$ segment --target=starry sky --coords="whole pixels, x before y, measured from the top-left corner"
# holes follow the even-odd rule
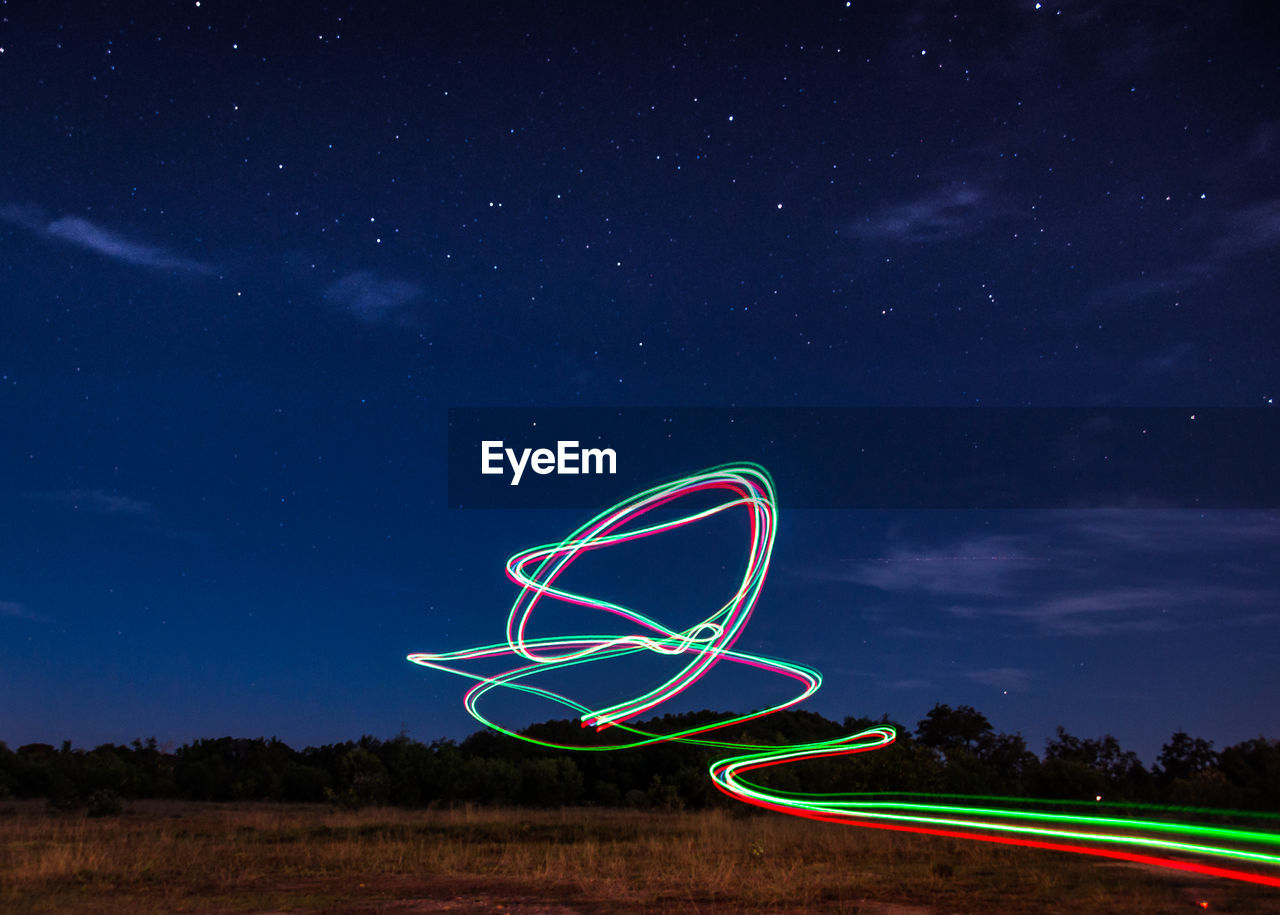
[[[1280,35],[1264,4],[1049,1],[615,4],[119,3],[0,3],[0,738],[10,744],[273,735],[300,747],[370,735],[465,736],[461,681],[411,666],[404,655],[499,641],[514,590],[501,571],[510,553],[566,535],[589,517],[579,509],[450,509],[446,459],[449,407],[1079,407],[1270,408],[1279,391]],[[1111,733],[1149,762],[1177,728],[1225,745],[1280,729],[1280,520],[1275,503],[1198,509],[1177,501],[1050,509],[788,507],[780,482],[782,512],[769,582],[740,645],[820,668],[827,683],[807,707],[832,717],[884,714],[913,725],[936,702],[973,705],[1038,751],[1057,724],[1085,737]],[[672,539],[675,557],[613,563],[594,580],[637,602],[719,603],[745,548],[740,528],[712,526]],[[777,701],[784,685],[710,676],[686,705],[741,710]]]

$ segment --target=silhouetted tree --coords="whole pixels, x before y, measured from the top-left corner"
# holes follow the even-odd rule
[[[336,788],[326,789],[326,796],[331,801],[345,807],[356,808],[376,804],[385,804],[389,790],[389,779],[385,767],[373,750],[366,746],[356,746],[347,751],[341,762],[341,774]]]
[[[1248,809],[1280,811],[1280,741],[1257,737],[1226,748],[1220,754],[1220,766],[1225,779],[1232,787],[1233,805]]]
[[[1178,731],[1173,734],[1170,741],[1163,746],[1157,760],[1160,780],[1166,783],[1178,779],[1186,779],[1218,764],[1218,755],[1213,749],[1213,743],[1202,738],[1192,738],[1184,732]]]
[[[1023,737],[1019,734],[998,733],[982,736],[979,740],[975,752],[977,756],[988,768],[992,781],[989,789],[999,793],[1018,794],[1029,794],[1030,787],[1038,772],[1040,764],[1039,758],[1029,750]]]
[[[1101,775],[1101,780],[1092,791],[1109,799],[1137,799],[1147,795],[1151,777],[1134,752],[1122,750],[1116,738],[1109,734],[1099,739],[1075,737],[1058,725],[1056,739],[1050,739],[1046,745],[1045,763],[1041,768],[1041,790],[1050,790],[1054,796],[1075,797],[1084,783],[1095,781],[1071,770],[1075,767],[1082,767]],[[1062,782],[1062,789],[1054,789],[1053,784],[1055,780]],[[1070,765],[1049,765],[1055,763]]]
[[[982,738],[992,736],[992,726],[986,717],[971,706],[961,705],[954,709],[945,704],[936,704],[917,725],[916,738],[923,745],[938,749],[944,753],[959,748],[975,751]]]
[[[636,733],[618,727],[597,731],[565,718],[532,725],[524,735],[552,746],[542,746],[485,729],[461,741],[416,742],[403,733],[385,742],[373,736],[297,751],[275,738],[197,740],[170,753],[160,750],[154,737],[124,745],[104,744],[90,751],[32,743],[13,751],[0,742],[0,796],[47,797],[52,805],[116,813],[125,798],[179,796],[195,800],[330,801],[349,806],[390,803],[409,807],[466,802],[552,806],[583,803],[668,808],[738,805],[721,794],[706,775],[709,763],[730,751],[694,743],[661,742],[614,750],[568,754],[555,744],[606,748],[636,740]],[[969,706],[952,707],[939,703],[911,730],[887,718],[848,717],[838,723],[812,712],[789,710],[763,718],[739,721],[707,735],[754,746],[790,746],[831,739],[886,725],[897,732],[895,743],[877,752],[799,761],[753,771],[752,781],[780,790],[831,794],[940,792],[1147,800],[1202,806],[1280,810],[1280,743],[1259,737],[1214,753],[1213,743],[1178,732],[1164,745],[1153,773],[1112,737],[1080,738],[1059,727],[1040,761],[1020,736],[994,732],[986,716]],[[636,731],[670,735],[725,721],[726,714],[704,710],[634,722]]]
[[[15,755],[4,742],[0,740],[0,799],[10,796],[13,790],[14,781]]]

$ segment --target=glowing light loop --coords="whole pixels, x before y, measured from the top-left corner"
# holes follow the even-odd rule
[[[1208,816],[1225,812],[1178,809],[1178,819],[1160,819],[1162,808],[1130,804],[1090,804],[1096,815],[1071,812],[1072,802],[953,796],[862,794],[828,795],[772,790],[746,779],[747,773],[799,761],[869,752],[891,745],[897,734],[887,725],[826,741],[783,747],[718,740],[712,732],[797,705],[817,691],[823,681],[819,672],[803,664],[741,651],[733,647],[755,608],[766,577],[776,534],[777,506],[772,479],[758,464],[740,463],[717,467],[646,490],[599,514],[558,543],[517,552],[506,564],[506,576],[521,589],[508,614],[505,642],[452,652],[410,654],[409,661],[475,681],[463,696],[464,708],[480,723],[505,734],[551,748],[597,752],[636,747],[672,740],[724,749],[735,754],[711,763],[710,776],[719,791],[748,804],[817,820],[1094,855],[1280,887],[1280,833],[1187,821],[1187,813]],[[746,511],[749,524],[748,554],[736,592],[710,616],[678,632],[639,610],[556,587],[557,580],[585,554],[671,531],[737,508]],[[654,734],[627,723],[685,691],[721,661],[743,665],[792,678],[800,686],[792,698],[764,710],[669,734]],[[533,681],[552,672],[644,652],[688,660],[663,682],[627,699],[596,709]],[[606,746],[566,744],[533,739],[490,720],[479,709],[480,700],[496,689],[515,690],[557,703],[594,729],[616,728],[617,741]],[[544,598],[605,612],[637,626],[642,634],[529,637],[530,619]],[[650,513],[699,493],[724,494],[716,505],[643,525]],[[454,665],[492,658],[511,658],[517,666],[496,675],[482,675]]]

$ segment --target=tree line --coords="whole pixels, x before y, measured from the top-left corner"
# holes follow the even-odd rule
[[[159,747],[155,738],[88,750],[29,743],[13,751],[0,741],[0,797],[45,798],[55,807],[85,807],[98,816],[119,812],[125,798],[171,798],[222,801],[327,802],[344,806],[385,805],[420,807],[466,803],[541,806],[586,805],[694,809],[729,803],[707,778],[708,763],[726,752],[678,741],[622,750],[568,753],[482,729],[463,740],[414,741],[403,733],[386,741],[374,737],[296,750],[275,738],[203,738],[170,751]],[[1113,737],[1080,738],[1059,727],[1040,757],[1029,750],[1022,735],[995,732],[986,716],[971,707],[937,704],[912,730],[888,719],[848,718],[838,722],[812,712],[787,711],[715,731],[712,735],[741,743],[788,745],[826,740],[887,723],[898,731],[896,743],[872,753],[804,761],[754,772],[757,782],[778,789],[813,792],[926,792],[1139,802],[1280,812],[1280,741],[1259,737],[1215,751],[1213,742],[1175,732],[1150,769]],[[578,721],[560,720],[533,725],[521,733],[536,741],[608,745],[616,736],[583,729]],[[637,726],[656,733],[679,732],[729,717],[703,710],[652,719]]]

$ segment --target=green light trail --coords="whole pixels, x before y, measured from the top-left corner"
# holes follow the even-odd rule
[[[745,803],[818,820],[1095,855],[1280,887],[1280,833],[1197,822],[1189,818],[1237,812],[1165,807],[1171,819],[1098,815],[1029,808],[1069,805],[1073,802],[947,795],[815,794],[769,789],[741,777],[751,771],[813,759],[871,752],[891,745],[897,734],[888,725],[830,740],[783,747],[716,740],[714,732],[797,705],[819,690],[823,677],[810,666],[733,649],[760,597],[775,543],[777,506],[772,479],[762,467],[745,462],[720,466],[650,488],[598,514],[561,541],[516,553],[506,564],[507,577],[521,588],[507,616],[506,641],[454,652],[410,654],[409,661],[474,681],[463,697],[464,708],[481,724],[513,737],[550,748],[602,752],[675,740],[736,753],[712,763],[708,771],[718,790]],[[639,610],[555,587],[556,580],[583,555],[667,532],[740,508],[749,522],[748,554],[739,585],[725,603],[701,621],[678,632]],[[800,689],[790,698],[767,709],[668,734],[653,734],[627,723],[679,695],[722,661],[756,668],[796,680]],[[626,699],[596,709],[533,681],[547,673],[644,653],[683,660],[676,673]],[[549,742],[522,735],[488,718],[479,705],[494,690],[512,690],[558,704],[595,730],[612,729],[619,741],[606,746]],[[641,631],[626,635],[582,634],[529,638],[526,634],[535,610],[543,599],[589,608],[626,620]],[[636,520],[697,493],[724,495],[716,505],[645,526],[635,525]],[[506,658],[517,665],[502,673],[485,675],[466,670],[467,662]],[[1152,814],[1159,808],[1105,804],[1101,809],[1140,809]],[[1218,860],[1233,864],[1228,868],[1209,863]]]

